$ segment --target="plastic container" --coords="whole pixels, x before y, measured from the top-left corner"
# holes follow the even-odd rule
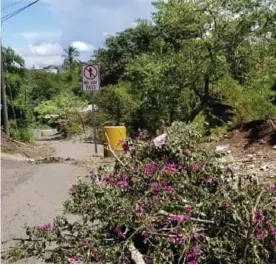
[[[229,144],[225,145],[216,146],[216,152],[227,152],[229,149]]]
[[[112,149],[116,151],[123,151],[122,145],[120,144],[120,140],[125,140],[126,138],[126,127],[124,126],[106,126],[105,128],[104,126],[104,130],[105,136],[104,134],[105,139],[105,143],[108,144],[108,140],[109,140],[109,143]],[[108,139],[107,140],[106,134],[108,137]]]

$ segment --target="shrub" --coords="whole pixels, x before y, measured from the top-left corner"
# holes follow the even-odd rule
[[[16,258],[42,255],[48,262],[55,263],[132,263],[142,258],[147,263],[275,263],[276,230],[275,209],[275,184],[259,185],[249,176],[247,186],[239,189],[234,189],[228,176],[220,169],[215,155],[208,151],[198,149],[197,144],[202,139],[193,126],[175,122],[168,131],[168,137],[165,144],[157,148],[150,142],[137,142],[135,146],[131,146],[131,156],[118,161],[113,170],[102,168],[91,172],[90,182],[81,182],[69,189],[70,197],[64,204],[66,212],[81,215],[81,221],[70,223],[64,216],[56,218],[52,224],[27,229],[28,240],[24,240],[14,249],[7,253],[6,258]]]
[[[20,141],[27,142],[28,142],[34,138],[34,136],[32,132],[29,128],[25,127],[14,127],[16,126],[12,123],[11,122],[11,126],[10,133],[12,138]]]

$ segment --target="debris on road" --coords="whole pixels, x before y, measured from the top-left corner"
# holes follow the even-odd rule
[[[216,146],[216,152],[225,152],[229,151],[229,144],[225,145],[222,145]]]

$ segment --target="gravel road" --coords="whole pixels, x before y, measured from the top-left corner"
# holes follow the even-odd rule
[[[34,225],[40,225],[52,220],[56,215],[61,213],[62,209],[62,204],[68,195],[68,190],[71,185],[77,182],[77,176],[83,176],[88,173],[87,169],[73,165],[59,163],[53,164],[42,164],[32,165],[25,162],[5,159],[1,161],[1,167],[2,171],[1,178],[1,197],[2,201],[1,216],[1,236],[2,250],[8,247],[10,238],[16,238],[24,236],[24,229],[25,225],[33,226]],[[73,143],[68,141],[64,142],[57,141],[48,143],[56,150],[54,155],[62,157],[68,157],[77,158],[91,156],[95,147],[90,144]],[[100,155],[103,151],[102,146],[99,146]]]

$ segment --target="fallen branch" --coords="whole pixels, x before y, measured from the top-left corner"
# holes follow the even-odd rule
[[[207,220],[198,218],[189,218],[188,220],[195,222],[210,224],[215,224],[215,221],[211,220]],[[161,210],[157,213],[160,215],[164,215],[170,217],[176,216],[174,214],[170,214],[163,210]],[[236,227],[236,225],[229,223],[226,224],[232,227]]]
[[[26,144],[10,138],[8,140],[23,146],[30,147],[30,146]]]
[[[143,228],[143,224],[142,226],[138,227],[127,239],[123,246],[121,258],[119,259],[121,259],[121,263],[123,262],[125,249],[129,246],[129,242],[131,242],[130,245],[133,244],[132,241],[131,241],[132,239],[137,233],[139,231]],[[134,244],[133,247],[136,251],[136,247],[135,249]],[[146,262],[142,263],[145,264],[145,263]]]
[[[249,223],[249,228],[248,228],[246,237],[244,246],[243,257],[243,261],[246,257],[246,255],[249,247],[250,239],[250,238],[254,231],[254,221],[255,213],[257,209],[259,203],[263,193],[264,193],[264,190],[262,190],[259,195],[253,208],[252,207],[252,212],[251,217]]]
[[[131,254],[131,257],[133,261],[137,264],[145,264],[145,262],[142,255],[135,247],[133,243],[134,242],[131,242],[128,248]]]
[[[274,132],[276,132],[276,126],[272,120],[270,118],[269,120],[270,124]]]

